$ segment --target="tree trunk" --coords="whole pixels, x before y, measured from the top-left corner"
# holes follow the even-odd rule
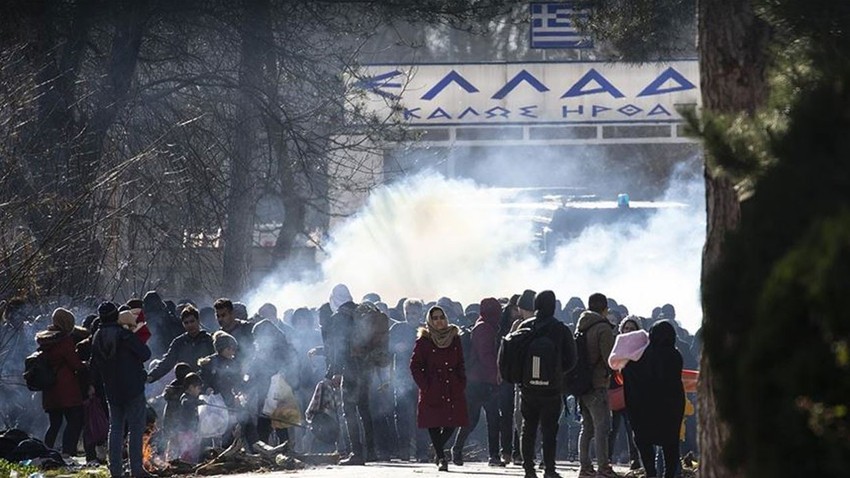
[[[45,272],[39,284],[44,292],[66,294],[76,298],[98,292],[99,277],[98,270],[102,257],[97,224],[99,220],[93,192],[97,176],[104,172],[102,158],[108,132],[126,104],[148,15],[147,1],[115,1],[110,11],[114,32],[102,81],[94,94],[81,99],[78,84],[80,66],[85,56],[93,12],[97,5],[89,0],[75,3],[70,23],[64,26],[65,18],[51,2],[38,2],[33,9],[33,54],[44,62],[38,73],[37,127],[24,142],[25,172],[16,169],[14,173],[19,182],[18,196],[31,203],[27,212],[29,226],[44,257],[49,257],[49,267],[28,260],[28,266]],[[79,104],[91,102],[93,115],[89,118]]]
[[[263,127],[260,108],[256,99],[264,90],[263,53],[268,46],[263,41],[264,24],[269,20],[270,12],[268,0],[243,0],[242,10],[240,62],[233,146],[230,168],[230,190],[227,209],[227,220],[224,230],[223,278],[222,282],[223,292],[232,297],[238,297],[247,289],[248,285],[255,218],[255,210],[258,196],[257,161],[259,154],[259,133]]]
[[[709,113],[734,114],[753,114],[764,104],[769,92],[766,79],[767,47],[770,34],[768,25],[757,17],[749,0],[701,0],[699,6],[699,49],[703,108]],[[718,413],[715,400],[710,357],[704,353],[701,360],[701,374],[698,397],[698,415],[700,456],[700,477],[705,478],[724,478],[742,476],[740,470],[730,470],[721,458],[729,429]],[[740,205],[733,183],[729,178],[709,167],[710,162],[707,157],[705,170],[707,217],[707,233],[702,262],[702,279],[706,277],[721,256],[725,235],[736,228],[740,221]],[[704,315],[703,323],[710,321],[711,317]]]

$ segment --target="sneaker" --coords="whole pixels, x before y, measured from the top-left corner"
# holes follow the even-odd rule
[[[591,466],[592,467],[586,468],[584,467],[580,468],[578,475],[579,478],[594,478],[596,477],[596,473],[595,469]]]
[[[544,473],[543,478],[562,478],[562,476],[558,473],[555,471],[548,471]]]
[[[538,478],[536,471],[533,469],[526,469],[524,473],[524,478]]]
[[[610,465],[606,467],[601,467],[596,474],[596,478],[620,478],[620,475],[616,473]]]
[[[495,467],[505,467],[506,465],[501,459],[500,457],[491,457],[488,462],[488,466]]]
[[[440,459],[438,462],[438,471],[448,471],[447,459]]]
[[[502,453],[501,456],[501,460],[506,464],[511,463],[511,453]]]
[[[340,461],[339,465],[345,466],[356,465],[365,465],[365,461],[363,457],[358,455],[350,455],[349,457]]]

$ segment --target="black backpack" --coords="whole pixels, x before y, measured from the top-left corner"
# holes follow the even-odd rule
[[[553,391],[560,392],[563,386],[564,377],[562,353],[560,341],[561,336],[553,331],[548,322],[535,328],[533,336],[529,342],[522,359],[523,367],[522,380],[521,384],[524,390],[541,391]]]
[[[575,367],[571,371],[565,375],[565,380],[563,390],[566,395],[571,395],[577,398],[591,391],[593,387],[592,384],[592,367],[588,360],[587,334],[594,326],[606,323],[601,321],[592,325],[584,332],[577,331],[574,336],[575,338],[577,359]]]
[[[502,338],[498,353],[497,360],[500,375],[505,382],[513,384],[517,384],[522,383],[523,375],[523,355],[529,344],[534,337],[534,331],[530,328],[526,327],[522,327],[506,335]]]
[[[56,372],[49,363],[45,352],[41,350],[37,351],[25,358],[25,369],[23,373],[23,377],[28,389],[32,391],[45,391],[51,389],[55,384],[57,380],[57,376]]]

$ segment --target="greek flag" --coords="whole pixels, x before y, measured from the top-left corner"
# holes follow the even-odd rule
[[[590,38],[581,35],[574,21],[577,18],[586,18],[589,14],[588,10],[575,9],[574,2],[564,2],[562,3],[531,3],[531,26],[530,30],[531,38],[531,48],[545,49],[558,48],[562,49],[585,48],[592,48],[593,44]]]

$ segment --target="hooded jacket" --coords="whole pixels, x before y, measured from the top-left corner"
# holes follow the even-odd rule
[[[448,347],[440,348],[435,345],[427,328],[419,328],[419,333],[410,362],[410,371],[419,389],[417,409],[417,427],[422,428],[468,426],[469,422],[465,392],[466,384],[466,377],[461,340],[457,335]]]
[[[352,327],[354,327],[354,318],[356,307],[356,303],[349,301],[340,305],[336,311],[329,319],[328,327],[323,326],[322,331],[326,360],[328,364],[328,371],[327,375],[329,378],[335,375],[344,374],[351,361],[350,352]]]
[[[92,344],[92,372],[96,380],[102,381],[107,398],[111,402],[122,404],[126,403],[144,393],[147,374],[144,367],[144,363],[151,358],[151,352],[147,345],[143,344],[137,335],[123,328],[116,322],[105,322],[94,336]]]
[[[497,363],[498,346],[497,341],[499,337],[499,325],[501,313],[501,306],[495,298],[486,298],[480,302],[480,315],[471,331],[472,352],[475,356],[475,366],[470,368],[467,372],[468,380],[472,382],[480,382],[494,385],[499,383],[499,375]]]
[[[592,380],[593,388],[608,388],[610,380],[610,371],[607,360],[613,348],[614,340],[613,327],[608,320],[597,312],[586,310],[581,315],[577,324],[577,331],[586,334],[588,362],[592,370]]]
[[[81,406],[83,399],[80,383],[76,374],[85,372],[84,365],[75,351],[75,344],[70,334],[65,333],[38,335],[36,340],[40,349],[46,354],[48,363],[56,373],[56,383],[49,389],[42,392],[42,405],[44,410],[48,411]]]

